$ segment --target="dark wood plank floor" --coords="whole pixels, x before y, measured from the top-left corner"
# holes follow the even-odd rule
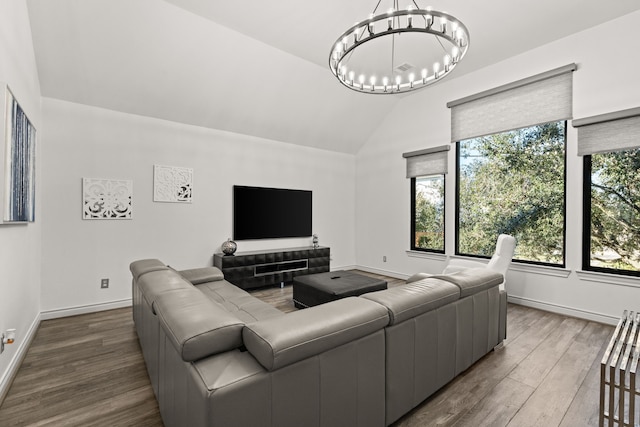
[[[598,415],[599,363],[613,328],[608,326],[511,304],[508,308],[508,337],[503,348],[489,354],[407,415],[395,423],[394,427],[431,426],[558,426],[567,427],[597,426]],[[130,308],[114,310],[60,319],[43,321],[11,388],[0,409],[0,426],[162,426],[157,404],[151,389],[133,325]],[[253,291],[253,295],[286,312],[294,310],[291,286]],[[403,285],[404,281],[385,277],[391,287]],[[384,277],[368,273],[362,273],[376,277]]]

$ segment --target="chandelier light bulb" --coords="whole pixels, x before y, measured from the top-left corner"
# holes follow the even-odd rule
[[[329,57],[329,65],[331,70],[341,83],[352,90],[367,93],[387,94],[408,92],[428,86],[447,76],[463,58],[468,50],[469,36],[467,28],[455,17],[445,12],[434,11],[430,8],[422,9],[418,4],[412,4],[402,9],[393,7],[386,13],[377,11],[377,6],[367,19],[357,22],[341,34],[333,44]],[[437,55],[441,60],[433,65],[433,78],[430,74],[432,66],[426,62],[415,64],[415,71],[405,75],[392,72],[392,76],[380,77],[381,85],[376,86],[376,74],[380,76],[383,72],[382,64],[370,58],[393,55],[390,64],[399,64],[412,61],[408,58],[403,58],[406,49],[397,50],[398,39],[394,35],[415,34],[407,40],[416,45],[415,49],[427,48],[426,57]],[[384,43],[366,43],[383,37],[391,42],[392,48],[390,52]],[[373,47],[373,55],[367,54],[363,56],[361,52],[364,44]],[[433,36],[438,42],[434,48],[430,41]],[[421,39],[425,35],[430,38]]]

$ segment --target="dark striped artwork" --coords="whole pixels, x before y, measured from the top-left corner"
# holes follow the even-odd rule
[[[7,87],[7,96],[5,169],[4,208],[3,216],[4,222],[33,222],[35,218],[35,172],[36,130],[15,98]]]

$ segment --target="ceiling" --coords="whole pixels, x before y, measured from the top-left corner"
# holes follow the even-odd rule
[[[356,93],[340,85],[327,67],[330,46],[343,31],[372,12],[377,2],[369,0],[278,1],[248,0],[237,2],[213,0],[27,0],[42,95],[83,104],[290,143],[348,153],[356,153],[393,107],[404,95],[381,96]],[[471,42],[468,54],[447,80],[465,74],[563,37],[640,9],[638,0],[618,0],[605,4],[595,0],[434,0],[429,4],[418,1],[419,6],[450,12],[469,28]],[[381,0],[379,11],[389,10],[392,1]]]

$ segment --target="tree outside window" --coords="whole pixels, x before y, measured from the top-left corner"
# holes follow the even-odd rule
[[[585,219],[583,269],[588,270],[640,276],[640,149],[593,154],[585,157],[585,193],[584,209]]]
[[[458,142],[457,173],[456,254],[489,257],[494,253],[497,236],[502,233],[513,235],[518,242],[514,260],[556,266],[564,266],[565,228],[565,161],[566,121],[559,121]]]
[[[429,176],[412,178],[411,182],[412,190],[412,216],[411,249],[444,253],[444,205],[445,183],[444,174]]]

